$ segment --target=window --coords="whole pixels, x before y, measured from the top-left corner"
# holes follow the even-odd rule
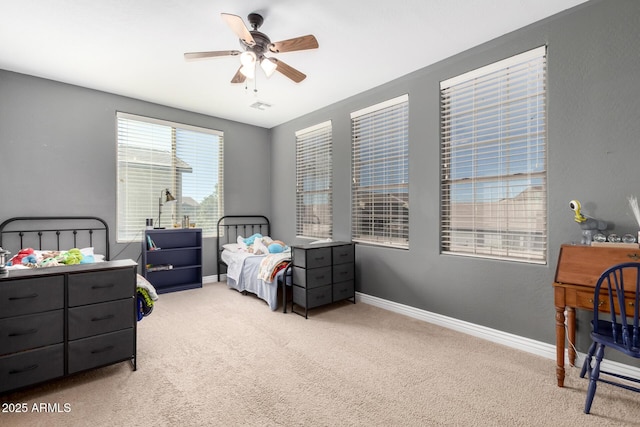
[[[299,237],[332,238],[332,126],[330,121],[296,132],[296,212],[297,216],[296,233]]]
[[[546,48],[543,46],[441,83],[441,251],[449,253],[535,263],[545,263],[547,250],[546,177]]]
[[[351,114],[352,130],[352,237],[353,241],[405,248],[409,247],[409,182],[408,159],[408,94],[370,107]]]
[[[146,218],[154,218],[154,225],[170,228],[176,223],[181,223],[183,216],[189,216],[190,221],[203,230],[203,236],[215,236],[217,219],[223,214],[223,132],[117,112],[117,241],[126,242],[141,238]],[[175,197],[176,202],[166,202],[165,188]]]

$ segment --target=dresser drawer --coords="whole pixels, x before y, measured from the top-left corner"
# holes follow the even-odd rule
[[[354,245],[345,245],[332,248],[333,263],[335,266],[336,264],[353,263],[354,261]]]
[[[43,277],[23,279],[17,279],[10,282],[0,284],[0,318],[12,317],[18,315],[35,313],[63,308],[64,306],[64,276],[59,276]]]
[[[333,302],[334,302],[355,297],[355,291],[354,293],[355,288],[353,279],[345,282],[334,283],[333,288]]]
[[[593,311],[595,305],[594,302],[594,292],[584,292],[578,291],[576,294],[576,304],[577,308],[581,308],[586,310]],[[599,310],[605,312],[609,312],[610,308],[608,299],[605,295],[601,295],[598,300],[598,304]]]
[[[64,344],[57,344],[50,346],[41,348],[34,350],[26,351],[4,357],[0,357],[0,392],[2,392],[37,383],[62,376],[64,375]]]
[[[335,284],[335,282],[339,282],[351,280],[354,278],[354,266],[353,262],[348,264],[339,264],[333,266],[332,275],[332,280]]]
[[[68,275],[68,284],[69,306],[72,307],[82,305],[127,298],[135,295],[135,275],[133,269],[114,269],[112,270],[107,270],[84,273],[72,274]]]
[[[61,309],[53,311],[31,315],[19,316],[0,320],[0,354],[6,354],[63,342],[64,316],[64,311]]]
[[[133,303],[133,298],[70,308],[69,311],[68,324],[69,340],[73,340],[133,327],[134,320]]]
[[[595,305],[594,302],[594,293],[585,291],[577,291],[575,304],[577,308],[581,308],[586,310],[593,311]],[[607,294],[601,294],[598,300],[599,311],[610,313],[611,308]],[[633,313],[634,299],[632,298],[626,298],[625,301],[627,314]],[[618,298],[614,297],[614,305],[616,313],[620,314],[617,299]]]
[[[305,269],[298,267],[294,267],[293,272],[293,283],[299,286],[307,288],[313,288],[330,284],[332,280],[332,268],[330,267],[325,267],[310,269]]]
[[[312,308],[331,303],[332,301],[332,286],[328,285],[306,290],[302,288],[294,286],[293,289],[293,302],[298,305],[304,308]]]
[[[309,249],[295,248],[294,246],[292,257],[294,266],[296,266],[309,269],[321,267],[330,266],[332,262],[331,255],[331,247],[326,247]]]
[[[133,328],[124,330],[105,334],[69,342],[68,347],[68,369],[69,373],[73,373],[96,367],[130,359],[134,356],[134,336]]]

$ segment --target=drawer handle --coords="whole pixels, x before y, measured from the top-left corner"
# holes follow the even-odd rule
[[[106,352],[111,350],[115,347],[112,345],[110,345],[103,348],[94,350],[91,351],[91,354],[96,354]]]
[[[17,332],[11,333],[7,336],[11,337],[15,337],[25,335],[33,334],[37,332],[39,330],[37,329],[29,329],[29,330],[22,332]]]
[[[638,260],[640,257],[635,253],[631,254],[626,255],[630,258],[634,260]]]
[[[10,297],[9,300],[12,301],[14,300],[29,299],[38,297],[38,294],[36,293],[28,295],[17,297]]]
[[[114,315],[112,314],[110,314],[105,316],[99,317],[95,317],[90,320],[94,322],[98,321],[102,321],[112,319],[114,318]]]
[[[349,273],[345,271],[342,272],[339,272],[340,275],[346,275]]]
[[[603,300],[599,300],[598,303],[598,307],[600,307],[606,302]],[[594,304],[594,300],[591,298],[590,297],[589,302],[592,304]]]
[[[104,285],[96,285],[92,286],[92,289],[101,289],[110,288],[114,287],[114,284],[112,283]]]
[[[324,260],[324,257],[318,257],[314,258],[315,261],[319,261]]]
[[[319,280],[324,279],[325,276],[323,275],[319,276],[315,276],[317,277],[315,278]]]
[[[22,369],[18,369],[9,371],[9,374],[18,374],[30,371],[37,369],[39,365],[37,364],[32,364],[34,365],[30,365]]]

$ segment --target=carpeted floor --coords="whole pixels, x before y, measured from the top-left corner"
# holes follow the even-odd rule
[[[127,362],[103,368],[0,397],[4,410],[8,403],[26,403],[26,413],[0,412],[0,426],[423,426],[619,426],[640,425],[640,395],[605,385],[599,387],[590,415],[582,414],[587,381],[578,377],[578,368],[568,368],[564,389],[556,387],[555,362],[365,304],[344,302],[311,311],[310,318],[270,311],[265,303],[253,296],[244,296],[220,283],[212,283],[200,289],[161,295],[153,313],[138,324],[138,370],[134,373]],[[47,412],[37,412],[34,408],[48,408]]]

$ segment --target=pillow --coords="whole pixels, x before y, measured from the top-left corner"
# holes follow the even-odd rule
[[[84,248],[81,248],[80,251],[83,256],[93,256],[94,254],[94,248],[92,247],[88,247]]]
[[[223,248],[231,252],[239,252],[241,249],[241,245],[237,243],[228,243],[223,245]]]

